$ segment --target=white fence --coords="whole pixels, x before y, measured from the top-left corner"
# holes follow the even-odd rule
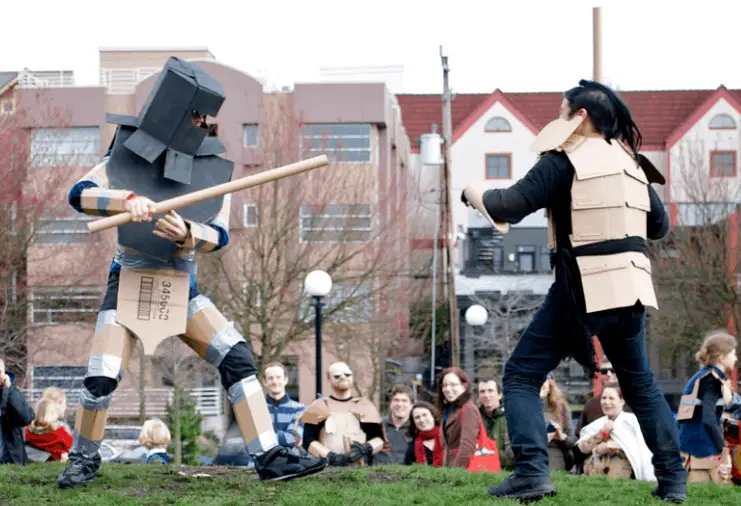
[[[196,402],[196,411],[205,416],[220,416],[223,412],[223,390],[219,387],[185,389]],[[132,417],[139,416],[140,410],[140,401],[139,392],[135,389],[119,389],[114,392],[108,414],[109,417]],[[166,407],[173,402],[173,388],[148,388],[144,390],[145,402],[145,417],[162,417],[166,416]],[[64,389],[67,396],[68,408],[72,410],[76,408],[79,403],[80,389]],[[27,397],[34,405],[40,400],[43,389],[29,389],[24,391]]]
[[[148,77],[160,71],[160,68],[139,67],[141,68],[101,68],[99,83],[107,88],[108,94],[115,95],[125,95],[134,94],[137,84]]]

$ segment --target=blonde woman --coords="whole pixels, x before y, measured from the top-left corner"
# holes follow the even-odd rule
[[[73,437],[70,431],[59,421],[62,414],[60,404],[50,399],[42,399],[37,405],[35,418],[25,430],[25,444],[31,447],[46,452],[50,455],[49,460],[53,461],[64,462],[68,461],[68,455],[73,443]]]
[[[565,397],[559,388],[552,374],[549,374],[542,386],[540,392],[540,398],[543,404],[546,429],[548,437],[548,446],[549,466],[551,470],[570,470],[573,466],[573,458],[571,450],[576,442],[571,415],[571,410]]]
[[[730,462],[722,462],[724,439],[720,421],[724,406],[724,397],[730,399],[728,389],[725,385],[728,376],[733,369],[737,360],[737,339],[724,330],[717,330],[708,334],[696,356],[701,368],[689,381],[684,390],[677,416],[680,426],[680,450],[684,453],[689,482],[708,482],[723,483],[730,475]]]
[[[155,418],[145,421],[138,439],[139,444],[146,448],[147,452],[143,459],[147,464],[151,463],[168,464],[168,458],[167,449],[171,441],[171,434],[166,424],[159,419]]]

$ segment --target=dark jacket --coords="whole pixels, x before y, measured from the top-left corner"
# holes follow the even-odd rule
[[[0,454],[0,464],[11,464],[26,465],[28,461],[23,436],[23,428],[34,420],[35,416],[34,412],[27,402],[24,395],[15,386],[7,387],[3,385],[0,389],[0,431],[2,438]]]
[[[389,449],[379,452],[374,459],[374,465],[389,464],[394,464],[403,465],[406,453],[411,444],[412,440],[408,433],[410,423],[409,419],[402,427],[397,428],[391,420],[391,414],[383,419],[384,430]]]
[[[699,381],[699,387],[694,412],[691,419],[680,421],[679,441],[681,451],[698,458],[703,458],[721,453],[724,445],[723,433],[721,428],[720,419],[723,411],[722,394],[722,382],[725,378],[725,374],[715,366],[706,366],[693,375],[685,387],[683,394],[688,396],[693,391],[696,382]],[[712,375],[711,372],[715,372],[717,376]]]

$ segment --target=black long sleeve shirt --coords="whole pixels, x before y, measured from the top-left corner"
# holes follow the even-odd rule
[[[552,151],[542,155],[526,175],[512,186],[506,189],[494,189],[486,191],[483,196],[483,202],[487,211],[496,221],[512,223],[517,223],[537,210],[558,208],[569,209],[571,200],[571,188],[574,176],[574,168],[567,156],[561,152]],[[647,235],[649,239],[660,239],[669,232],[669,218],[661,201],[653,188],[649,184],[648,188],[651,208],[647,216]],[[566,231],[562,228],[565,224],[557,223],[556,232],[560,243],[571,233],[570,218]]]

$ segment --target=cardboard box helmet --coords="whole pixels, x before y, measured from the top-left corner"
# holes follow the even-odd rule
[[[160,72],[154,85],[136,120],[136,130],[125,142],[124,146],[152,164],[165,151],[167,157],[165,165],[164,178],[189,185],[192,169],[192,160],[208,133],[208,129],[193,124],[193,116],[216,116],[225,100],[224,90],[216,80],[196,65],[171,56]]]

